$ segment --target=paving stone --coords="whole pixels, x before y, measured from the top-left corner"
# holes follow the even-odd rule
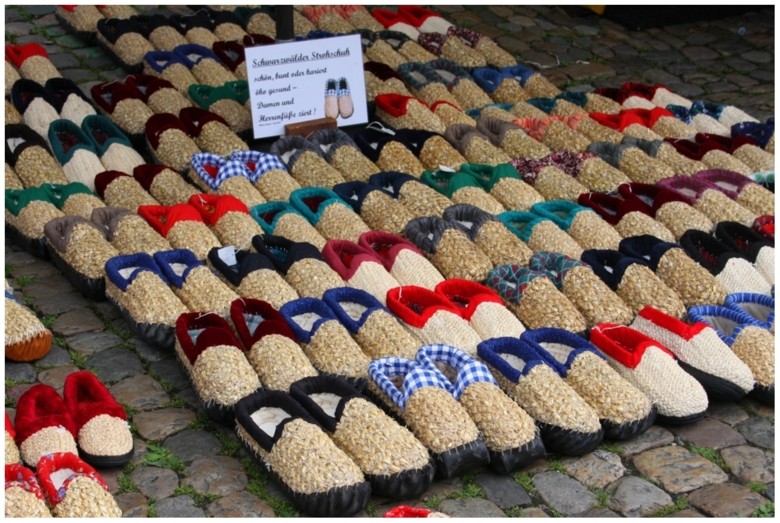
[[[442,501],[439,510],[445,514],[455,518],[477,517],[480,518],[501,518],[506,516],[500,508],[490,501],[478,498],[470,498],[468,499],[450,499]]]
[[[526,63],[534,66],[543,68],[546,67],[554,67],[558,65],[556,58],[547,53],[544,53],[531,50],[523,54],[523,58]]]
[[[540,497],[550,506],[566,517],[584,512],[596,504],[596,497],[579,482],[557,471],[539,473],[533,477],[533,482]]]
[[[617,446],[621,448],[625,456],[631,456],[651,449],[665,446],[671,444],[674,440],[673,434],[668,430],[657,425],[653,425],[645,432],[627,441],[621,442],[616,442]]]
[[[514,507],[521,506],[521,507],[530,505],[533,502],[527,492],[510,476],[488,473],[477,476],[475,480],[483,490],[487,499],[494,503],[503,510]]]
[[[57,345],[53,345],[48,353],[41,359],[36,361],[36,365],[46,368],[69,364],[71,361],[70,355],[68,351]],[[8,368],[6,365],[6,374]]]
[[[656,68],[651,68],[653,69],[649,69],[643,73],[643,79],[650,83],[666,83],[676,81],[679,79],[676,76],[664,70]]]
[[[774,71],[768,71],[762,68],[763,69],[758,69],[749,72],[750,77],[762,82],[772,82],[774,79]]]
[[[573,28],[573,30],[580,35],[595,36],[599,34],[599,28],[588,25],[578,25]]]
[[[712,402],[708,408],[707,413],[709,417],[714,418],[728,425],[733,426],[748,419],[749,415],[738,404],[731,402]]]
[[[674,434],[685,442],[689,443],[702,447],[718,449],[745,444],[745,439],[741,434],[723,422],[710,418],[706,418],[695,423],[670,428]]]
[[[87,366],[94,370],[95,374],[105,383],[115,383],[125,378],[131,377],[136,375],[143,374],[144,370],[141,364],[139,357],[132,350],[120,347],[116,347],[98,352],[89,357],[87,361]]]
[[[535,21],[531,18],[527,16],[521,15],[515,15],[508,18],[510,22],[526,27],[526,28],[535,26]]]
[[[619,56],[635,56],[638,54],[637,50],[633,47],[625,43],[621,43],[613,48],[612,49],[615,54]]]
[[[159,500],[156,504],[157,518],[180,518],[185,517],[200,518],[205,517],[204,511],[196,506],[194,500],[190,497],[182,494],[181,496],[171,497]]]
[[[133,455],[129,463],[135,467],[144,464],[145,458],[148,453],[148,446],[146,442],[138,437],[134,437],[133,442],[133,446],[134,450]]]
[[[609,508],[626,517],[641,517],[649,515],[665,506],[673,504],[673,499],[666,492],[652,484],[636,476],[627,476],[618,480],[607,488],[609,495]]]
[[[37,377],[37,374],[32,364],[28,363],[14,362],[6,360],[5,365],[5,379],[20,383],[34,383]]]
[[[707,84],[707,89],[709,93],[720,93],[727,92],[732,93],[738,90],[739,88],[736,84],[729,82],[724,81],[720,82],[715,82]]]
[[[461,485],[459,479],[449,479],[445,480],[438,480],[433,483],[428,490],[426,490],[421,497],[424,502],[432,498],[444,499],[454,492],[460,489]]]
[[[147,375],[140,375],[129,377],[110,387],[110,392],[119,403],[131,407],[135,410],[140,411],[144,411],[158,408],[169,403],[170,398],[158,381]]]
[[[184,369],[177,359],[163,359],[163,360],[152,362],[149,367],[149,371],[168,383],[174,391],[182,390],[190,385],[190,381]]]
[[[667,516],[669,518],[682,518],[707,517],[702,514],[694,509],[688,508],[674,513]]]
[[[223,449],[222,445],[214,434],[201,430],[185,430],[166,439],[163,446],[175,455],[186,464],[191,463],[196,460],[211,457],[215,455]]]
[[[38,381],[44,384],[51,386],[59,392],[61,392],[64,386],[65,379],[71,374],[80,370],[79,368],[73,365],[65,365],[65,366],[48,369],[39,373],[38,376]]]
[[[608,65],[595,62],[589,63],[577,63],[567,66],[561,70],[564,73],[575,81],[599,77],[611,77],[615,76],[615,69]]]
[[[774,449],[774,424],[768,420],[763,418],[752,418],[736,426],[737,429],[745,438],[749,442],[765,449]]]
[[[626,471],[619,456],[613,453],[599,449],[580,457],[565,458],[560,461],[566,468],[567,473],[586,486],[602,488],[615,481],[624,475]]]
[[[36,17],[47,15],[53,13],[55,9],[55,7],[51,5],[29,5],[25,6],[25,10],[30,14]]]
[[[146,518],[148,515],[148,501],[140,492],[130,492],[121,494],[115,496],[115,500],[122,511],[122,516],[126,518]]]
[[[87,304],[86,299],[78,293],[72,292],[59,292],[47,297],[44,299],[36,297],[36,307],[44,316],[53,315],[58,315],[73,310],[83,309]],[[27,287],[24,294],[28,294]]]
[[[59,53],[48,56],[57,69],[61,70],[75,68],[80,66],[80,62],[78,58],[74,55],[69,53]]]
[[[144,360],[150,362],[159,361],[165,359],[170,359],[170,354],[160,347],[149,343],[137,337],[133,337],[127,341],[134,346],[137,354]]]
[[[686,47],[681,50],[684,55],[693,62],[698,62],[708,60],[713,60],[719,58],[720,54],[710,48],[701,46],[689,46],[691,47]]]
[[[529,44],[512,36],[504,35],[499,37],[495,40],[500,46],[511,53],[521,53],[529,49]]]
[[[188,407],[192,409],[197,411],[202,410],[203,407],[200,398],[192,386],[187,388],[173,393],[172,396],[180,399],[184,401]]]
[[[99,317],[110,321],[121,317],[121,313],[119,311],[111,302],[107,301],[103,301],[101,302],[96,302],[94,305],[95,310]]]
[[[744,483],[753,482],[769,483],[774,481],[774,456],[760,449],[746,445],[727,448],[721,451],[721,456],[730,469],[733,474]]]
[[[761,64],[770,63],[774,61],[773,55],[767,52],[763,51],[751,51],[743,54],[742,58],[751,62]]]
[[[646,451],[633,457],[634,466],[644,475],[660,483],[665,490],[673,494],[688,492],[709,484],[726,482],[728,477],[719,467],[710,461],[682,447],[676,446],[667,446]]]
[[[66,343],[71,349],[83,354],[90,355],[106,349],[119,346],[124,342],[116,334],[109,332],[89,332],[87,333],[81,333],[66,337]]]
[[[177,474],[172,470],[165,468],[150,466],[142,466],[135,469],[130,475],[131,478],[143,495],[158,500],[172,496],[179,485],[179,480]]]
[[[774,482],[767,484],[764,494],[770,501],[774,502],[775,498],[774,497]]]
[[[681,96],[691,99],[696,99],[705,92],[701,87],[681,82],[675,82],[667,85],[668,88]]]
[[[594,507],[583,513],[577,516],[584,518],[620,518],[620,515],[606,508]]]
[[[18,22],[5,23],[5,30],[7,35],[18,36],[26,35],[30,33],[33,28],[32,24],[28,22],[18,21]]]
[[[686,42],[690,45],[699,46],[704,46],[714,42],[714,41],[718,40],[719,37],[711,32],[707,31],[708,32],[697,32],[686,38]]]
[[[530,507],[523,510],[520,517],[525,518],[549,518],[550,516],[542,509],[538,507]]]
[[[212,517],[225,518],[245,518],[266,517],[273,518],[275,515],[273,508],[264,501],[244,490],[243,490],[218,499],[211,503],[206,509],[207,514]]]
[[[248,479],[246,473],[238,460],[225,456],[217,456],[193,461],[185,471],[186,478],[182,481],[185,486],[191,486],[198,492],[203,494],[228,495],[242,490],[248,485]]]
[[[189,410],[181,408],[165,408],[147,412],[141,412],[136,414],[133,419],[137,426],[137,431],[139,435],[147,440],[158,441],[184,429],[192,423],[195,419],[195,414]]]
[[[724,483],[716,485],[707,486],[689,494],[688,499],[690,504],[700,510],[705,514],[712,517],[746,517],[751,515],[755,509],[767,502],[767,499],[744,486],[731,483]]]

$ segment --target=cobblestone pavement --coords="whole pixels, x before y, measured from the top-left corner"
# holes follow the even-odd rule
[[[15,401],[34,383],[45,383],[61,391],[65,376],[80,368],[94,371],[129,412],[135,437],[135,458],[122,470],[100,470],[127,517],[159,516],[264,517],[295,515],[295,510],[247,453],[229,428],[216,425],[205,416],[184,371],[173,355],[134,338],[128,325],[108,302],[92,303],[77,293],[51,263],[31,256],[5,240],[5,272],[19,300],[30,305],[55,335],[55,344],[48,356],[32,364],[5,363],[6,410],[13,418]],[[485,469],[454,480],[437,481],[423,497],[403,503],[434,508],[454,516],[500,517],[591,516],[734,516],[765,512],[774,500],[774,410],[748,401],[712,405],[705,419],[688,427],[653,426],[648,432],[628,442],[603,444],[598,450],[579,458],[547,457],[510,476],[497,476]],[[634,32],[586,11],[550,6],[439,6],[448,18],[489,35],[524,61],[535,65],[558,86],[578,90],[620,85],[623,81],[662,82],[681,95],[736,105],[762,120],[774,114],[774,14],[772,6],[737,17]],[[63,75],[75,81],[86,94],[94,83],[121,78],[125,73],[97,48],[87,46],[58,25],[51,6],[6,7],[5,42],[43,44]],[[378,516],[399,503],[374,497],[361,516]],[[142,8],[146,11],[187,12],[187,7]]]

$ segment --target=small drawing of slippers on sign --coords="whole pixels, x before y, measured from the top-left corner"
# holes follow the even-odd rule
[[[325,116],[331,118],[336,119],[339,114],[339,102],[337,97],[338,95],[337,82],[333,79],[328,79],[326,83],[325,94],[325,101],[324,106]]]
[[[338,81],[337,95],[338,109],[340,116],[345,119],[351,117],[354,111],[354,107],[350,91],[349,85],[345,77],[341,77]]]

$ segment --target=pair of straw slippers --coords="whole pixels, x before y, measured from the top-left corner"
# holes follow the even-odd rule
[[[344,76],[338,79],[329,79],[326,81],[324,102],[324,113],[326,117],[335,119],[339,117],[346,119],[350,118],[354,112],[354,107],[348,81]]]

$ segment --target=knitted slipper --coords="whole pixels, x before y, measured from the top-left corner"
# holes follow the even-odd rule
[[[45,496],[33,471],[18,463],[5,463],[5,518],[52,517],[47,506]]]
[[[44,229],[45,224],[54,219],[66,216],[50,201],[47,191],[37,188],[20,190],[5,189],[5,202],[6,210],[5,215],[6,229],[10,237],[27,252],[39,258],[48,258],[49,254]]]
[[[699,381],[707,393],[710,399],[724,401],[738,401],[754,388],[755,382],[750,368],[738,358],[709,325],[701,322],[690,325],[651,307],[646,307],[639,312],[631,327],[647,335],[664,345],[677,357],[680,367]]]
[[[66,216],[50,220],[44,227],[45,235],[50,248],[50,254],[54,263],[66,277],[84,296],[97,301],[105,299],[105,263],[111,258],[120,254],[108,241],[104,233],[96,224],[79,216]]]
[[[263,254],[237,249],[231,245],[221,248],[213,248],[208,255],[208,261],[226,281],[241,297],[265,301],[277,309],[286,303],[299,298],[295,291],[276,270],[271,260]]]
[[[155,50],[151,43],[141,34],[142,30],[135,19],[104,19],[97,21],[97,42],[119,63],[122,68],[131,73],[140,72],[142,68],[145,55]]]
[[[270,475],[299,510],[312,516],[332,517],[353,515],[361,511],[368,502],[371,488],[360,469],[332,440],[300,404],[287,394],[280,391],[258,391],[239,402],[236,407],[237,432],[239,437],[256,458],[264,464]]]
[[[447,140],[459,150],[470,163],[486,164],[495,166],[503,163],[507,163],[512,160],[505,152],[491,143],[488,137],[484,135],[475,127],[462,124],[457,124],[448,126],[444,135]]]
[[[64,402],[54,388],[43,384],[37,384],[28,389],[19,399],[17,403],[14,425],[16,432],[16,440],[22,459],[27,466],[36,467],[40,459],[48,454],[60,452],[78,453],[76,442],[77,430],[73,419]]]
[[[422,174],[425,168],[415,155],[414,146],[394,131],[389,130],[377,122],[377,124],[372,123],[371,126],[357,132],[353,137],[363,153],[381,169],[388,172],[402,172],[418,177]],[[371,175],[376,176],[381,173]]]
[[[204,152],[193,154],[191,162],[192,168],[190,172],[196,174],[190,178],[205,191],[222,195],[231,195],[239,199],[248,207],[267,202],[253,184],[250,173],[243,162],[236,160],[227,160],[220,156],[212,153]]]
[[[411,286],[406,286],[393,289],[387,294],[387,306],[391,312],[401,319],[424,343],[442,343],[454,346],[470,354],[476,354],[476,347],[482,340],[481,336],[470,326],[468,320],[464,319],[459,309],[442,294],[421,287]]]
[[[372,361],[369,369],[371,390],[381,401],[399,415],[418,439],[430,452],[436,465],[436,477],[449,478],[458,476],[489,462],[490,456],[477,427],[465,409],[450,393],[441,373],[426,368],[413,361],[400,358],[384,358]]]
[[[603,322],[612,322],[622,324],[626,324],[630,322],[633,316],[631,309],[584,263],[561,254],[550,252],[538,251],[529,258],[528,266],[532,271],[546,272],[556,286],[577,308],[582,314],[590,326]]]
[[[17,45],[7,44],[5,48],[7,58],[19,72],[22,78],[32,80],[42,85],[49,79],[62,76],[56,67],[49,58],[45,48],[41,44],[30,42],[22,45]]]
[[[190,137],[188,129],[175,115],[168,113],[160,113],[152,116],[146,121],[145,134],[149,151],[157,162],[170,167],[183,174],[190,165],[192,155],[201,151],[196,142]]]
[[[116,401],[103,383],[90,371],[80,371],[68,375],[65,380],[63,396],[65,404],[72,415],[78,435],[77,442],[82,459],[94,466],[109,467],[122,466],[130,460],[133,454],[133,439],[124,409]]]
[[[26,362],[38,360],[43,357],[50,351],[52,342],[52,332],[44,326],[35,314],[27,307],[18,302],[13,298],[13,294],[6,292],[5,303],[5,357],[9,360],[16,362]]]
[[[188,92],[189,86],[200,83],[189,69],[182,58],[173,51],[156,51],[145,54],[144,73],[150,74],[164,79],[170,82],[177,90],[183,94]]]
[[[460,224],[467,233],[469,237],[481,250],[487,254],[494,266],[506,263],[512,263],[525,264],[533,252],[497,218],[481,209],[469,204],[458,204],[447,208],[443,214],[444,220]]]
[[[142,93],[136,87],[116,81],[95,84],[90,90],[92,98],[100,111],[108,117],[125,132],[135,140],[143,134],[146,122],[155,112],[145,104]]]
[[[288,303],[281,307],[280,312],[302,345],[305,353],[313,365],[319,372],[343,377],[362,390],[365,386],[370,359],[350,335],[346,328],[341,324],[332,309],[324,302],[315,298],[302,298]]]
[[[756,293],[770,295],[772,286],[746,257],[738,251],[734,251],[721,241],[701,231],[695,230],[688,230],[680,239],[680,244],[687,254],[711,273],[721,283],[727,294],[742,292]]]
[[[244,349],[225,320],[215,313],[194,312],[181,315],[176,323],[176,354],[190,377],[207,414],[216,421],[233,423],[235,406],[241,399],[250,395],[261,387],[258,376],[247,360]]]
[[[526,330],[520,321],[504,306],[504,303],[495,291],[481,284],[467,280],[450,279],[442,282],[436,286],[435,292],[442,295],[460,310],[461,315],[468,321],[470,326],[478,333],[483,340],[505,336],[518,337]]]
[[[94,210],[104,208],[106,204],[83,184],[77,182],[73,182],[68,184],[46,184],[41,187],[48,195],[50,201],[67,215],[79,215],[88,219],[91,217]]]
[[[750,316],[764,328],[774,333],[774,319],[775,313],[774,298],[766,295],[749,293],[735,293],[727,296],[725,302],[725,306],[737,310],[744,312]]]
[[[361,234],[370,230],[363,220],[334,192],[322,187],[309,187],[296,190],[290,196],[290,202],[326,239],[343,239],[356,242]]]
[[[339,170],[347,180],[367,181],[370,176],[380,171],[378,167],[360,152],[357,145],[348,134],[338,129],[323,129],[314,133],[310,138],[312,142],[318,145],[323,152],[326,159],[332,166]]]
[[[344,287],[327,290],[323,296],[323,301],[328,304],[341,322],[351,333],[366,354],[375,359],[388,356],[413,357],[421,343],[420,339],[404,327],[382,304],[377,298],[362,290]]]
[[[181,110],[179,114],[181,120],[189,135],[202,150],[226,157],[235,151],[248,149],[246,143],[234,132],[230,128],[225,120],[220,116],[198,107],[188,107]]]
[[[550,366],[596,411],[605,432],[604,437],[613,440],[626,440],[645,432],[653,423],[656,413],[648,397],[611,368],[602,354],[591,344],[578,336],[563,330],[555,329],[539,329],[526,332],[521,338],[521,342],[526,344]]]
[[[657,410],[657,420],[664,423],[679,425],[692,423],[703,418],[708,406],[707,394],[698,381],[679,366],[675,357],[665,346],[642,333],[628,327],[609,324],[602,324],[591,329],[591,342],[604,353],[610,365],[626,380],[647,395]]]
[[[138,207],[144,205],[157,205],[159,202],[145,190],[141,184],[133,177],[125,173],[118,171],[103,171],[96,176],[94,182],[96,194],[100,197],[110,206],[123,208],[131,212],[136,212]]]
[[[558,375],[531,346],[516,338],[504,337],[482,342],[478,348],[479,357],[484,361],[502,389],[537,422],[545,448],[551,452],[575,456],[584,454],[595,448],[602,440],[604,434],[597,412],[591,407],[568,385]]]
[[[686,307],[709,304],[721,304],[726,297],[726,291],[718,280],[703,267],[690,258],[683,249],[676,244],[665,242],[649,235],[645,235],[621,240],[619,251],[628,256],[645,260],[659,278],[679,295]]]
[[[270,153],[277,156],[281,161],[285,163],[292,177],[303,187],[329,187],[346,181],[339,171],[333,167],[326,161],[322,151],[317,144],[301,136],[282,136],[271,145]]]
[[[84,118],[82,124],[82,128],[95,147],[95,151],[106,170],[115,170],[129,174],[133,172],[134,167],[145,163],[143,157],[134,150],[130,142],[123,132],[106,117],[99,115],[92,115]]]
[[[492,263],[486,254],[475,244],[471,241],[460,225],[434,216],[417,218],[409,222],[405,228],[405,236],[424,252],[446,278],[459,278],[477,281],[483,281],[492,267]]]
[[[638,258],[634,258],[613,250],[586,250],[583,254],[581,260],[591,266],[594,273],[600,277],[612,290],[616,292],[635,313],[649,304],[677,318],[681,318],[685,313],[686,308],[679,295],[650,270],[648,261]]]
[[[171,245],[140,216],[121,208],[104,206],[93,210],[90,217],[91,221],[103,229],[109,242],[120,254],[131,254],[142,252],[152,255],[157,252],[171,249]]]
[[[591,192],[580,196],[577,201],[581,205],[588,207],[594,210],[606,221],[613,226],[623,238],[648,234],[669,242],[673,242],[675,238],[672,232],[659,222],[651,218],[652,209],[643,201],[636,199],[625,199],[601,193]]]
[[[31,80],[21,79],[14,83],[11,94],[11,100],[16,110],[22,115],[24,123],[41,136],[47,136],[48,131],[50,124],[60,118],[59,113],[47,99],[44,86]]]
[[[116,307],[141,338],[164,348],[172,347],[174,342],[174,325],[180,315],[186,313],[188,309],[174,293],[152,257],[145,253],[128,255],[117,256],[107,261],[105,266],[106,278],[106,296]]]
[[[544,201],[544,197],[528,184],[521,180],[517,170],[507,163],[495,166],[471,163],[460,165],[460,172],[472,175],[481,185],[484,189],[507,209],[514,210],[527,210],[534,204]]]
[[[250,209],[250,214],[259,224],[265,233],[283,237],[291,241],[308,243],[319,249],[323,248],[327,240],[321,235],[309,221],[289,203],[282,201],[276,201],[257,205]]]
[[[411,242],[397,235],[376,231],[372,231],[361,235],[358,244],[375,252],[376,259],[379,259],[394,278],[402,285],[413,285],[423,287],[431,290],[444,279],[440,272],[425,258],[422,252]]]
[[[69,182],[62,169],[53,156],[46,141],[29,127],[23,124],[5,125],[5,152],[6,163],[12,167],[19,178],[26,187],[36,187],[46,183],[60,183],[65,184]]]
[[[719,190],[743,206],[759,215],[774,213],[774,194],[770,191],[746,177],[734,172],[721,169],[710,169],[696,173],[695,177],[704,179],[716,185]]]
[[[54,155],[62,166],[66,177],[70,181],[75,181],[83,183],[91,189],[95,188],[94,181],[96,175],[106,170],[99,158],[94,144],[81,128],[71,121],[61,119],[53,121],[48,130],[48,139],[51,144]]]
[[[372,230],[389,232],[396,234],[402,233],[405,226],[414,217],[406,207],[383,189],[365,182],[355,181],[338,184],[332,190],[344,201],[349,204],[352,208]]]
[[[769,283],[774,285],[774,242],[765,239],[751,228],[736,222],[721,221],[715,228],[715,237],[720,240],[732,250],[740,253],[753,263],[756,268]]]
[[[174,249],[186,249],[192,251],[198,259],[204,260],[212,248],[221,247],[220,241],[211,230],[203,221],[200,213],[191,205],[185,203],[169,206],[161,206],[145,205],[138,207],[137,212],[142,217],[162,236],[167,240]]]
[[[320,298],[328,289],[342,287],[344,283],[340,276],[323,260],[319,250],[311,244],[303,242],[295,242],[282,237],[267,234],[253,238],[253,246],[259,252],[265,254],[273,261],[278,271],[285,276],[286,281],[296,290],[301,297],[313,297]]]
[[[380,8],[375,8],[371,10],[372,16],[388,30],[400,32],[406,35],[413,40],[417,40],[420,34],[420,30],[412,24],[418,20],[415,18],[410,18],[408,14],[397,13],[388,9]]]
[[[476,179],[467,172],[456,172],[443,169],[435,171],[427,171],[422,174],[421,180],[447,197],[457,204],[467,204],[492,214],[497,214],[506,210],[498,201],[485,191]]]
[[[392,127],[402,129],[413,129],[426,130],[443,134],[445,130],[445,125],[431,110],[425,103],[416,98],[394,94],[380,94],[375,99],[377,117]]]
[[[535,214],[550,219],[576,241],[585,249],[601,248],[606,249],[616,249],[621,239],[617,231],[597,214],[588,208],[569,201],[559,200],[534,204],[529,211]]]
[[[75,453],[58,452],[50,455],[43,456],[37,466],[37,473],[41,487],[44,491],[52,507],[51,514],[56,517],[71,518],[88,518],[92,517],[107,518],[117,518],[122,516],[122,511],[111,494],[107,485],[98,472],[78,457]]]
[[[223,245],[232,245],[238,248],[249,249],[254,236],[264,232],[255,220],[251,217],[247,208],[238,198],[228,195],[197,194],[191,197],[188,203],[197,209],[204,221],[213,231]]]
[[[774,405],[775,359],[774,349],[775,343],[774,336],[748,315],[742,312],[725,307],[713,306],[700,306],[689,309],[689,320],[696,322],[703,322],[712,327],[718,335],[731,349],[751,370],[755,379],[755,386],[751,395],[760,401],[769,405]]]
[[[339,275],[349,286],[369,293],[384,305],[387,293],[391,289],[400,286],[399,282],[393,278],[372,250],[347,240],[329,240],[322,251],[323,258]]]
[[[715,223],[722,221],[735,221],[751,226],[757,215],[733,200],[719,190],[718,186],[704,179],[696,177],[672,177],[658,182],[659,186],[682,195],[689,203],[708,217]]]
[[[507,211],[496,216],[510,231],[527,244],[532,251],[549,251],[561,253],[576,259],[581,256],[583,249],[576,241],[557,226],[553,220],[538,215],[531,212],[521,211]]]

